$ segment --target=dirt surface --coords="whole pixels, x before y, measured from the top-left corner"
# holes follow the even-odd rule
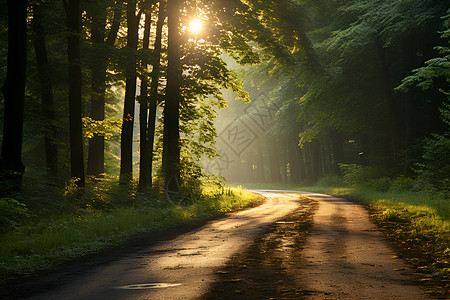
[[[282,221],[275,223],[271,232],[256,239],[246,251],[238,254],[220,271],[221,277],[204,297],[206,299],[378,299],[431,299],[423,292],[424,286],[419,281],[418,275],[413,273],[386,243],[381,234],[369,220],[367,211],[361,206],[343,199],[320,194],[304,193],[309,199],[309,208],[297,211],[285,217]]]
[[[358,204],[342,199],[320,194],[304,193],[308,198],[300,197],[293,192],[258,191],[268,198],[263,205],[231,214],[223,219],[212,221],[197,229],[183,234],[171,240],[162,241],[148,247],[142,247],[122,258],[106,264],[99,264],[84,272],[65,272],[63,276],[53,275],[34,284],[34,292],[30,299],[250,299],[428,299],[418,278],[390,248],[380,233],[369,220],[367,211]],[[52,289],[39,288],[39,282],[54,282]]]
[[[175,239],[154,244],[153,246],[141,249],[117,261],[95,267],[84,274],[77,274],[73,276],[66,274],[61,278],[52,278],[52,282],[59,282],[60,286],[49,291],[34,295],[30,299],[179,299],[188,299],[197,298],[206,293],[209,285],[217,280],[217,270],[225,264],[233,254],[239,251],[252,242],[255,237],[268,231],[271,224],[302,206],[297,194],[284,194],[262,193],[268,199],[261,205],[256,207],[230,214],[224,218],[210,222],[198,229],[179,236]]]

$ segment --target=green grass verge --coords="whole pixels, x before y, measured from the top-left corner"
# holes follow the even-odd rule
[[[9,232],[0,236],[0,273],[6,277],[12,274],[22,274],[51,268],[60,263],[121,243],[136,234],[158,230],[172,226],[207,219],[231,211],[247,207],[255,203],[260,197],[242,189],[241,187],[225,189],[220,193],[216,190],[206,190],[199,201],[187,206],[146,207],[128,208],[119,208],[107,211],[91,210],[87,209],[76,216],[64,217],[57,221],[45,220],[37,224],[30,224]]]

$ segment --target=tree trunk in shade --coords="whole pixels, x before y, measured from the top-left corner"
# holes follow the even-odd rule
[[[148,135],[148,79],[147,75],[143,75],[141,79],[140,105],[139,108],[140,136],[140,157],[139,180],[139,187],[142,188],[151,184],[151,177],[148,169],[149,167]],[[143,41],[143,50],[149,50],[149,44],[151,24],[151,16],[150,7],[148,7],[148,10],[145,16],[144,34]],[[141,67],[145,70],[147,68],[147,64],[144,60]]]
[[[338,131],[334,129],[331,133],[332,153],[332,170],[333,174],[341,174],[339,164],[344,162],[344,151],[343,147],[344,143],[342,134],[338,132]]]
[[[22,178],[25,168],[23,164],[21,155],[22,149],[23,125],[24,103],[26,74],[27,42],[27,27],[26,23],[27,15],[27,0],[8,0],[8,46],[7,75],[2,90],[4,97],[4,118],[3,131],[2,150],[0,162],[0,179],[2,183],[2,189],[0,189],[0,197],[5,196],[11,192],[19,191],[21,187]],[[6,186],[10,186],[11,190],[5,190]]]
[[[167,81],[167,89],[164,110],[164,125],[163,148],[163,167],[165,179],[165,186],[164,188],[166,192],[178,193],[180,190],[180,156],[179,133],[179,112],[180,82],[181,78],[180,69],[180,53],[179,20],[179,0],[169,0],[167,5],[168,17],[168,58]]]
[[[136,58],[135,53],[132,53],[127,65],[126,76],[126,85],[124,105],[123,120],[121,139],[121,154],[120,179],[122,182],[126,182],[132,179],[132,166],[133,160],[132,156],[133,152],[132,148],[133,142],[134,113],[135,107],[136,85],[137,78],[136,63]],[[138,38],[138,27],[141,14],[136,15],[136,1],[128,1],[127,10],[127,25],[128,31],[127,42],[127,46],[132,51],[137,50]]]
[[[271,182],[274,183],[281,183],[282,178],[281,177],[279,155],[277,151],[276,146],[269,141],[268,145],[269,155],[269,163],[271,178]]]
[[[152,177],[152,168],[154,141],[155,131],[156,113],[158,101],[158,90],[161,66],[160,60],[161,58],[161,51],[162,31],[164,23],[166,16],[166,0],[162,0],[159,5],[160,5],[158,16],[157,26],[156,31],[156,38],[153,51],[155,60],[154,59],[151,79],[151,83],[149,101],[149,112],[147,126],[147,134],[148,146],[147,150],[149,154],[148,157],[148,171],[151,181]]]
[[[321,150],[320,143],[318,139],[314,139],[316,140],[311,141],[310,145],[311,157],[311,172],[310,179],[312,183],[315,183],[319,178],[321,174],[320,169],[321,171],[321,163],[320,165],[321,159]]]
[[[33,34],[33,41],[36,59],[40,82],[41,92],[41,101],[43,125],[44,144],[46,167],[49,175],[54,176],[56,175],[58,167],[58,149],[56,141],[57,140],[55,127],[53,124],[57,122],[55,115],[54,101],[50,71],[50,67],[48,57],[44,29],[41,22],[42,17],[40,4],[33,7],[33,20],[32,24]]]
[[[105,102],[106,80],[106,75],[108,63],[108,54],[103,53],[95,56],[95,62],[92,63],[92,92],[90,118],[97,121],[103,121],[105,117]],[[112,47],[116,40],[122,16],[121,3],[116,3],[112,24],[105,43],[106,16],[106,12],[93,15],[93,25],[91,37],[94,46],[100,46],[104,45]],[[89,140],[88,153],[87,174],[97,176],[105,172],[104,165],[105,158],[104,153],[105,141],[103,136],[96,135]]]
[[[297,149],[295,148],[298,148],[297,144],[294,139],[294,142],[290,142],[288,146],[288,152],[290,171],[290,179],[291,183],[296,184],[300,183],[300,177],[299,173],[300,173],[297,153]]]
[[[81,82],[80,41],[81,27],[81,19],[80,0],[69,0],[67,9],[68,23],[68,29],[69,33],[68,38],[68,56],[69,90],[69,104],[70,146],[71,168],[71,175],[73,178],[77,178],[77,185],[80,187],[84,187],[85,183],[83,151],[82,128],[82,117]]]
[[[306,172],[305,160],[304,156],[304,152],[305,152],[302,148],[298,147],[296,149],[296,153],[299,165],[299,181],[303,183],[304,182],[305,182],[307,177]]]

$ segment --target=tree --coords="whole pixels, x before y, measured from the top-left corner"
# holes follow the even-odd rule
[[[83,154],[82,117],[81,82],[80,42],[81,26],[81,19],[80,0],[68,0],[68,4],[66,8],[67,14],[68,40],[68,69],[69,91],[69,112],[70,136],[71,177],[77,179],[77,184],[80,188],[85,186],[84,162]]]
[[[41,101],[43,120],[44,142],[46,166],[50,175],[54,175],[57,173],[58,165],[58,161],[57,132],[54,125],[56,122],[54,103],[53,89],[51,79],[51,72],[48,57],[44,27],[42,23],[43,12],[42,9],[42,3],[36,3],[33,7],[33,19],[32,23],[33,33],[33,41],[41,88]]]
[[[127,36],[127,49],[129,50],[126,68],[126,92],[124,102],[123,120],[121,138],[121,163],[120,174],[121,180],[127,181],[132,179],[132,149],[133,137],[134,115],[135,106],[136,86],[137,75],[136,64],[137,63],[135,51],[137,50],[138,40],[138,29],[142,13],[141,9],[136,15],[137,2],[134,0],[129,0],[127,4],[127,27],[128,31]]]
[[[150,92],[149,99],[149,111],[147,125],[147,146],[148,156],[147,161],[148,167],[146,168],[149,175],[150,180],[149,184],[151,184],[152,176],[153,154],[155,134],[155,126],[157,106],[159,99],[158,89],[161,70],[161,63],[162,41],[163,36],[162,33],[166,17],[166,0],[159,1],[158,19],[153,50],[153,57]]]
[[[110,30],[106,39],[107,3],[103,1],[98,1],[93,9],[92,16],[92,27],[91,32],[92,48],[92,59],[90,63],[92,82],[92,89],[90,113],[90,118],[94,121],[101,122],[105,120],[105,105],[106,75],[108,63],[110,55],[110,47],[113,47],[116,40],[122,16],[122,3],[114,3],[114,13]],[[87,174],[97,176],[104,173],[104,157],[105,139],[103,133],[95,133],[93,137],[89,139],[88,154]]]
[[[141,63],[142,72],[141,79],[141,95],[139,100],[140,106],[139,120],[140,124],[140,162],[139,185],[141,188],[152,184],[151,175],[151,152],[149,152],[148,126],[148,110],[149,106],[148,95],[148,78],[146,70],[147,70],[147,63],[144,59]],[[145,22],[144,27],[143,48],[144,51],[149,50],[151,23],[152,14],[151,10],[154,3],[148,1],[145,13]],[[158,66],[159,62],[157,62]]]
[[[446,46],[438,46],[434,48],[438,50],[440,55],[426,61],[424,66],[413,70],[413,74],[403,79],[402,84],[396,89],[407,93],[415,85],[423,90],[438,89],[441,93],[442,97],[447,99],[443,101],[443,106],[440,110],[442,120],[445,125],[446,129],[443,133],[433,133],[430,137],[426,137],[424,141],[424,150],[422,154],[421,160],[416,171],[420,179],[433,188],[447,193],[447,198],[450,191],[450,159],[448,154],[450,153],[450,91],[448,85],[450,82],[450,47]],[[444,30],[441,36],[444,41],[450,44],[450,9],[444,17]]]
[[[167,5],[168,19],[168,56],[167,79],[167,89],[164,110],[164,125],[163,148],[163,158],[162,158],[165,187],[165,191],[169,192],[178,193],[180,189],[180,153],[179,136],[180,82],[180,37],[179,26],[180,0],[169,0]]]
[[[25,168],[22,162],[22,144],[24,103],[26,74],[27,48],[27,0],[8,0],[8,51],[7,74],[5,82],[2,89],[5,101],[3,133],[2,150],[0,162],[0,178],[2,182],[9,182],[9,184],[2,184],[6,189],[10,185],[11,190],[1,191],[0,197],[7,193],[20,190],[23,175]]]

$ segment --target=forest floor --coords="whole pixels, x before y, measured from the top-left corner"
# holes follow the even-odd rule
[[[65,268],[60,272],[10,288],[8,298],[55,299],[265,299],[419,299],[446,298],[442,292],[433,295],[424,292],[434,285],[421,274],[416,273],[400,258],[401,254],[390,246],[376,226],[369,219],[369,213],[362,205],[343,199],[321,194],[303,193],[306,197],[300,197],[293,192],[281,193],[274,191],[260,191],[267,199],[262,205],[230,214],[222,219],[211,221],[190,231],[182,228],[178,236],[176,231],[164,236],[154,236],[135,244],[130,244],[107,255],[99,255]]]

